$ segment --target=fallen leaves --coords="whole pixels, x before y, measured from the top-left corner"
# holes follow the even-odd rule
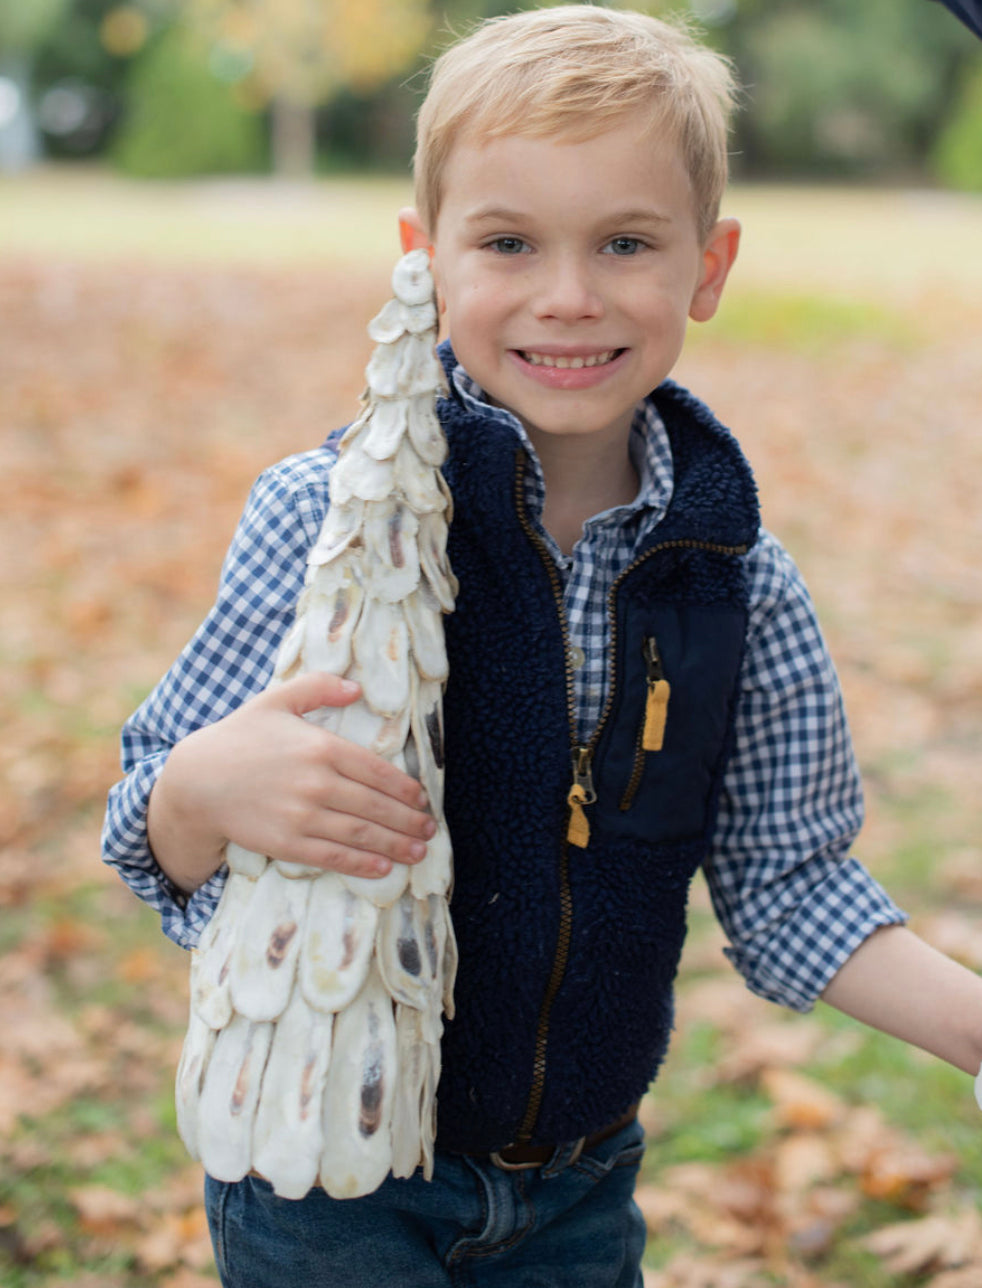
[[[108,1235],[118,1235],[122,1227],[137,1224],[141,1206],[141,1198],[134,1196],[126,1196],[104,1186],[93,1185],[70,1191],[68,1197],[78,1215],[81,1229],[87,1234]]]
[[[154,1273],[184,1264],[200,1270],[212,1264],[212,1246],[204,1211],[200,1204],[184,1211],[163,1213],[157,1221],[151,1218],[152,1228],[134,1245],[138,1261],[146,1271]]]
[[[786,1068],[770,1068],[762,1071],[760,1080],[762,1088],[772,1101],[777,1122],[780,1127],[801,1130],[819,1130],[829,1128],[841,1120],[844,1112],[842,1101],[815,1081]]]
[[[932,1288],[952,1288],[956,1279],[963,1279],[967,1288],[969,1283],[967,1276],[972,1275],[971,1283],[976,1288],[982,1277],[982,1221],[973,1209],[947,1216],[937,1215],[885,1227],[864,1239],[865,1246],[883,1258],[891,1271],[897,1274],[923,1274],[940,1271],[957,1271],[956,1275],[949,1273],[937,1276],[932,1282]]]
[[[810,1278],[811,1267],[828,1253],[844,1226],[856,1217],[865,1197],[915,1211],[952,1205],[955,1199],[947,1184],[956,1173],[957,1161],[949,1156],[931,1156],[868,1107],[851,1107],[810,1078],[777,1070],[763,1074],[762,1084],[772,1098],[778,1133],[749,1155],[722,1165],[687,1163],[658,1170],[657,1179],[641,1186],[636,1196],[655,1247],[664,1237],[683,1232],[688,1240],[710,1252],[705,1262],[706,1283],[733,1283],[738,1288],[770,1282],[769,1274],[788,1286],[822,1281]],[[888,1227],[864,1242],[897,1273],[971,1267],[982,1284],[982,1229],[974,1210],[954,1207],[951,1214],[937,1212],[920,1220]],[[671,1261],[664,1279],[653,1278],[652,1284],[691,1284],[679,1268],[691,1263]]]
[[[0,843],[14,848],[13,863],[0,874],[0,907],[25,900],[32,877],[15,855],[33,851],[85,810],[101,811],[106,789],[118,774],[117,731],[139,690],[148,688],[193,631],[214,590],[222,557],[254,475],[281,455],[315,445],[355,411],[370,342],[350,325],[342,306],[355,299],[367,318],[384,286],[384,274],[338,278],[319,273],[264,273],[74,267],[53,263],[2,267],[0,274],[0,423],[3,433],[0,479],[0,655],[0,706],[4,710],[0,757]]]
[[[203,1288],[214,1283],[198,1173],[167,1155],[169,1094],[185,1017],[186,964],[98,861],[98,826],[106,788],[117,775],[118,725],[190,635],[210,600],[223,553],[254,475],[278,457],[313,445],[353,414],[369,349],[361,326],[385,296],[385,264],[374,274],[44,264],[0,264],[0,579],[0,710],[0,915],[5,949],[0,968],[0,1275],[30,1265],[38,1286],[64,1282],[67,1255],[73,1288]],[[760,478],[767,519],[803,564],[839,664],[872,806],[860,852],[881,863],[922,839],[931,846],[934,902],[916,928],[964,962],[981,967],[982,852],[972,843],[982,832],[982,624],[979,331],[978,309],[962,311],[959,331],[905,353],[856,343],[823,359],[706,339],[678,372],[738,431]],[[718,931],[694,936],[685,964],[680,1022],[721,1035],[717,1060],[668,1071],[710,1100],[718,1092],[752,1095],[764,1105],[750,1144],[737,1135],[718,1148],[716,1160],[658,1168],[658,1141],[668,1126],[656,1092],[643,1107],[652,1143],[640,1201],[652,1230],[651,1249],[675,1248],[662,1267],[646,1271],[646,1288],[861,1288],[826,1267],[842,1244],[859,1243],[899,1288],[980,1288],[982,1247],[970,1193],[948,1152],[931,1152],[880,1114],[803,1073],[849,1057],[861,1039],[808,1017],[786,1018],[751,995],[723,962]]]
[[[930,1150],[872,1105],[831,1087],[821,1074],[858,1049],[859,1031],[833,1032],[815,1017],[788,1017],[734,984],[731,976],[711,974],[681,986],[678,1012],[679,1042],[710,1027],[714,1037],[713,1057],[693,1069],[670,1054],[669,1066],[643,1104],[642,1117],[649,1135],[649,1153],[637,1199],[649,1229],[651,1250],[681,1249],[661,1257],[666,1263],[646,1278],[646,1288],[688,1288],[702,1283],[739,1288],[833,1288],[836,1279],[825,1268],[848,1239],[882,1261],[891,1283],[907,1283],[910,1275],[929,1288],[947,1288],[944,1276],[965,1275],[964,1283],[982,1284],[982,1239],[957,1157],[950,1151]],[[763,1103],[755,1118],[757,1130],[744,1149],[712,1161],[658,1162],[662,1141],[671,1142],[674,1124],[660,1094],[660,1083],[681,1077],[698,1079],[699,1100],[691,1101],[693,1115],[711,1112],[714,1101]],[[885,1227],[882,1241],[859,1234],[871,1211],[889,1211],[908,1219]],[[841,1288],[855,1288],[850,1278]]]
[[[127,1249],[142,1272],[155,1276],[179,1266],[199,1272],[212,1265],[212,1248],[205,1214],[200,1202],[200,1171],[192,1168],[175,1176],[166,1188],[144,1195],[126,1195],[103,1185],[89,1185],[72,1189],[67,1196],[78,1217],[78,1228],[89,1244],[90,1254],[98,1255],[100,1248],[108,1246]]]

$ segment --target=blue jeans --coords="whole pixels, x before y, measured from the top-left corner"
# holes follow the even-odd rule
[[[223,1288],[641,1288],[645,1224],[632,1196],[644,1148],[643,1128],[634,1122],[571,1162],[571,1147],[561,1147],[547,1165],[523,1171],[504,1171],[485,1159],[438,1153],[433,1181],[425,1182],[420,1172],[408,1179],[388,1178],[376,1192],[360,1199],[334,1200],[318,1187],[300,1201],[276,1198],[269,1183],[252,1176],[232,1185],[206,1178],[206,1208]]]

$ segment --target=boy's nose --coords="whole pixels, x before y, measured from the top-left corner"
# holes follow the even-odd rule
[[[585,265],[564,257],[549,265],[544,265],[536,291],[534,307],[537,316],[541,318],[554,318],[565,322],[598,318],[604,313],[604,303],[591,274]]]

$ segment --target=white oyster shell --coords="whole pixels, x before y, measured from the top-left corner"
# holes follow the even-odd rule
[[[389,1174],[432,1176],[443,1016],[452,1014],[456,945],[447,902],[452,884],[452,845],[443,812],[442,684],[448,672],[441,617],[452,610],[457,585],[446,559],[447,527],[453,514],[450,492],[439,470],[448,453],[435,406],[447,387],[435,349],[437,315],[427,252],[405,255],[393,272],[394,297],[368,325],[377,347],[367,367],[365,405],[344,435],[328,481],[331,507],[307,560],[305,589],[279,652],[270,686],[315,670],[351,677],[363,691],[353,703],[304,713],[309,724],[383,757],[421,780],[437,830],[418,864],[395,863],[383,878],[358,877],[258,854],[231,843],[225,848],[229,873],[222,899],[192,959],[190,1022],[176,1079],[178,1129],[188,1149],[219,1180],[236,1181],[253,1169],[266,1177],[280,1197],[297,1200],[319,1182],[336,1198],[368,1193]]]

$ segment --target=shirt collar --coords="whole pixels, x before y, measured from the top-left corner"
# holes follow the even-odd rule
[[[656,521],[663,516],[671,500],[674,480],[671,449],[667,431],[650,395],[637,405],[631,428],[629,452],[639,477],[639,490],[633,501],[604,512],[604,517],[622,519],[627,515],[645,512],[649,522]],[[514,414],[491,403],[477,383],[458,362],[452,374],[454,385],[467,409],[508,425],[515,431],[529,456],[535,477],[544,495],[544,484],[540,462],[524,427]]]

